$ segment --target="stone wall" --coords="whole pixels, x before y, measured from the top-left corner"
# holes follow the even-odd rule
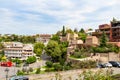
[[[99,53],[99,60],[102,62],[115,61],[120,61],[120,52],[119,54],[113,53],[115,52],[112,52],[108,53]]]

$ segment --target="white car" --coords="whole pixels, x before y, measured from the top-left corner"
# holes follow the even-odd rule
[[[112,65],[111,63],[105,63],[104,66],[106,67],[110,67],[111,69]]]

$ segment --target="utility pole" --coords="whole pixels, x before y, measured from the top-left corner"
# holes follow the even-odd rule
[[[9,69],[7,68],[5,69],[6,75],[6,80],[8,80],[8,75]]]

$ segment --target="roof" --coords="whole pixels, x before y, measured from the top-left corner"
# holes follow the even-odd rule
[[[51,35],[49,34],[41,34],[38,36],[43,37],[51,37]]]

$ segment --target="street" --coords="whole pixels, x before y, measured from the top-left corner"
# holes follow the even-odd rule
[[[8,77],[16,75],[17,71],[22,69],[23,67],[24,66],[18,67],[13,67],[15,66],[10,67],[1,67],[0,65],[0,80],[7,78],[6,77],[7,72],[5,72],[5,69],[8,68],[9,72],[8,70]],[[44,60],[39,60],[41,61],[37,61],[36,63],[31,64],[28,66],[26,67],[37,68],[43,66],[44,66],[46,61]]]

